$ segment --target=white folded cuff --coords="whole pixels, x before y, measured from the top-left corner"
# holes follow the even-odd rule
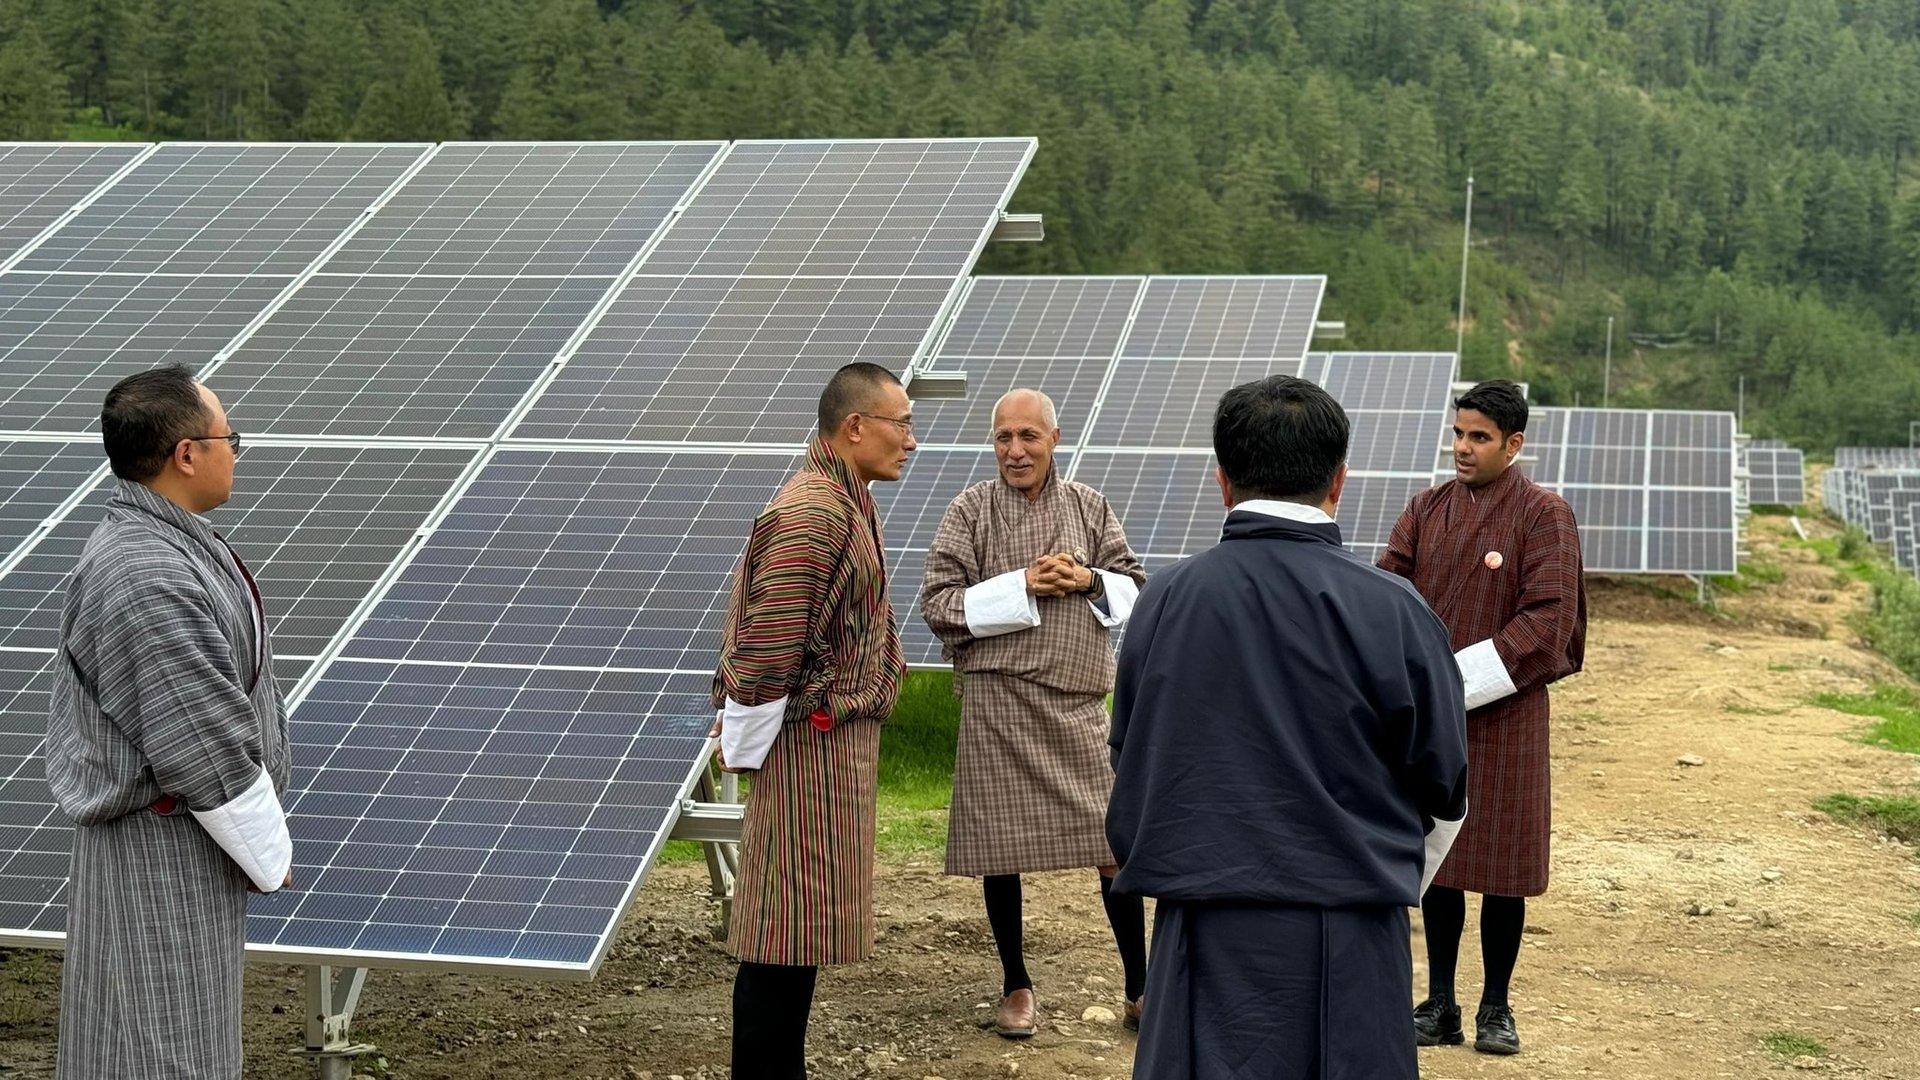
[[[969,632],[974,638],[987,638],[1038,627],[1041,623],[1037,599],[1027,591],[1025,570],[1015,570],[997,576],[965,589],[963,609]]]
[[[291,867],[292,847],[285,813],[277,795],[272,777],[263,766],[259,777],[246,791],[219,807],[206,811],[192,810],[192,815],[262,893],[270,893],[281,887]]]
[[[763,764],[783,725],[788,696],[783,697],[755,706],[742,705],[728,697],[719,717],[722,760],[729,769],[757,769]]]
[[[1104,582],[1104,593],[1100,601],[1088,601],[1102,627],[1114,629],[1124,626],[1138,597],[1139,589],[1132,577],[1095,568],[1093,572],[1100,575]]]
[[[1424,861],[1420,891],[1422,898],[1430,886],[1456,839],[1464,823],[1465,813],[1459,820],[1447,821],[1435,819],[1432,827],[1426,835],[1424,846]]]
[[[1516,688],[1494,645],[1493,639],[1489,638],[1462,649],[1454,655],[1464,683],[1466,709],[1470,711],[1516,693]]]

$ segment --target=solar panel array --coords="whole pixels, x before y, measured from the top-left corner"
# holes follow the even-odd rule
[[[1031,139],[842,142],[355,145],[174,144],[72,155],[15,146],[0,156],[0,242],[24,235],[0,274],[0,541],[0,940],[51,943],[63,930],[67,829],[48,797],[39,753],[62,587],[111,489],[91,435],[104,388],[130,372],[179,359],[200,368],[247,439],[231,504],[212,514],[260,579],[293,712],[294,772],[287,798],[300,888],[254,901],[249,943],[255,956],[352,964],[410,963],[591,974],[701,767],[721,603],[753,517],[794,465],[821,379],[854,354],[904,371],[950,304],[1033,153]]]
[[[1739,543],[1735,470],[1735,422],[1732,413],[1537,407],[1531,410],[1522,465],[1536,482],[1562,495],[1571,504],[1580,527],[1586,569],[1591,572],[1729,574],[1736,572]]]
[[[1880,447],[1836,447],[1835,452],[1835,467],[1855,470],[1873,468],[1920,468],[1920,448]]]
[[[1802,451],[1782,446],[1762,446],[1756,442],[1747,449],[1749,504],[1796,506],[1805,501],[1805,465]]]

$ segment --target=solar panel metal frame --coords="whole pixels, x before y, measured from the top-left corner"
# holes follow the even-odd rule
[[[11,142],[0,145],[0,154],[10,158],[14,149],[27,148],[47,149],[54,154],[71,149],[84,149],[95,151],[125,148],[134,151],[126,160],[70,200],[63,196],[51,205],[59,205],[61,209],[49,217],[44,225],[23,237],[13,249],[0,254],[0,273],[4,272],[28,252],[87,206],[102,192],[106,190],[158,149],[159,144],[139,142]],[[9,227],[31,208],[24,207],[0,223],[0,233]],[[52,198],[50,193],[32,201],[38,202]]]

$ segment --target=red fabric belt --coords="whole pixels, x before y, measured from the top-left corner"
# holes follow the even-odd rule
[[[178,804],[176,798],[170,795],[162,795],[147,808],[157,815],[168,816],[172,814]]]

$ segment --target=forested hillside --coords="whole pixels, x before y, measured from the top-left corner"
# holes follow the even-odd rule
[[[1048,217],[1046,244],[991,248],[983,268],[1019,272],[1326,272],[1332,280],[1327,315],[1348,320],[1350,347],[1451,348],[1463,188],[1470,171],[1478,188],[1466,372],[1531,379],[1541,401],[1598,403],[1606,316],[1618,316],[1613,403],[1733,407],[1736,376],[1747,376],[1748,429],[1813,446],[1904,439],[1920,412],[1920,5],[1894,0],[638,0],[0,0],[0,138],[451,139],[1033,134],[1042,146],[1015,205]]]

